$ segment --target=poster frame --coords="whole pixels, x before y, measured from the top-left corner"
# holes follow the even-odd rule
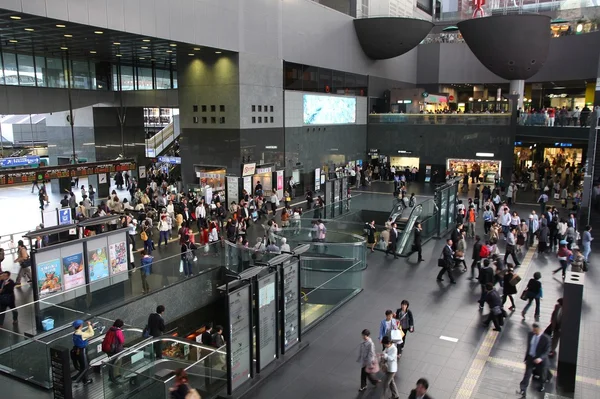
[[[247,290],[248,311],[249,331],[249,339],[250,345],[252,345],[253,339],[253,320],[252,315],[253,311],[252,302],[254,284],[245,284],[245,285],[233,291],[229,291],[227,297],[227,315],[228,337],[226,341],[227,355],[227,389],[228,395],[232,395],[233,391],[239,387],[233,387],[232,362],[232,333],[231,328],[232,324],[230,304],[230,300],[229,299],[231,295],[236,295],[242,291]],[[252,355],[253,351],[251,347],[248,354],[249,358],[249,366],[250,378],[246,381],[251,380],[254,376],[254,371]],[[244,382],[239,385],[243,385],[245,382]]]

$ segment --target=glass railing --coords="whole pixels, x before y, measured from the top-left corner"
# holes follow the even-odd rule
[[[562,116],[559,115],[555,117],[554,123],[554,127],[584,127],[589,126],[592,120],[590,117],[591,113],[587,114],[587,116],[584,112],[583,116],[573,117],[568,115]],[[543,113],[522,113],[518,119],[518,124],[522,126],[543,126],[550,127],[550,120],[547,114]]]
[[[386,114],[369,114],[369,123],[382,123],[416,125],[510,125],[511,117],[509,113],[488,114],[484,113],[478,114],[467,113],[459,114],[405,114],[390,113]]]
[[[362,291],[362,273],[365,265],[360,262],[354,262],[350,259],[335,259],[301,258],[301,328],[303,332],[311,328],[341,305]]]

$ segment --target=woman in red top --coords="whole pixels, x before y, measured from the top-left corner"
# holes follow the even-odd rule
[[[557,255],[560,263],[560,267],[553,271],[553,274],[557,273],[558,271],[562,269],[562,276],[563,280],[565,279],[566,271],[568,267],[570,260],[572,256],[572,252],[567,248],[567,241],[562,239],[559,243],[559,249]]]

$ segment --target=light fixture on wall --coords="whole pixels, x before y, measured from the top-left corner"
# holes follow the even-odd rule
[[[398,149],[398,153],[403,154],[411,154],[412,152],[413,151],[399,150]]]
[[[475,156],[480,157],[494,157],[494,153],[479,152],[475,154],[477,155]]]
[[[279,148],[276,146],[271,145],[269,146],[265,146],[265,149],[269,149],[273,150]]]

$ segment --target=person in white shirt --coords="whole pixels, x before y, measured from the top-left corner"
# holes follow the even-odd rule
[[[291,252],[291,249],[289,244],[287,244],[287,239],[285,238],[281,238],[281,244],[282,242],[280,249],[281,252]]]
[[[502,216],[500,218],[502,229],[502,230],[504,237],[505,242],[506,238],[509,232],[509,228],[511,223],[511,217],[509,209],[506,207],[504,207]]]
[[[399,394],[397,388],[394,378],[397,371],[397,347],[391,341],[390,337],[386,336],[382,338],[382,342],[384,349],[380,356],[385,363],[385,375],[383,381],[383,387],[382,398],[388,398],[387,393],[388,387],[393,398],[398,398]]]

